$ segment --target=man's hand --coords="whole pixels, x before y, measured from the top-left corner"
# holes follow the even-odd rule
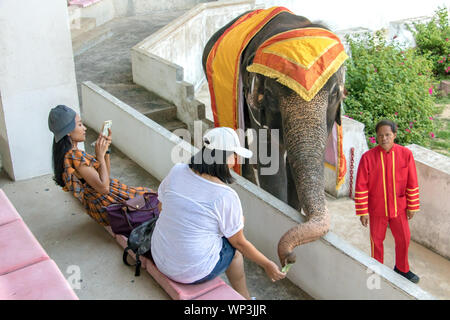
[[[368,215],[364,215],[360,217],[361,224],[365,227],[367,227],[369,222],[369,217]]]
[[[407,209],[407,214],[408,220],[411,220],[415,214],[416,213],[419,211],[413,211],[415,212],[408,210]]]

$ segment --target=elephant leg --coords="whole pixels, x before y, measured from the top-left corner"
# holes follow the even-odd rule
[[[285,153],[284,149],[279,143],[279,141],[272,141],[271,137],[267,137],[267,140],[263,139],[258,142],[258,174],[259,186],[281,200],[287,203],[288,199],[286,177],[286,164],[284,155]],[[267,162],[270,157],[270,161],[268,164]]]
[[[288,161],[286,161],[286,165],[287,185],[287,203],[292,207],[300,212],[301,212],[301,205],[298,196],[295,183],[291,169],[291,168]]]
[[[259,186],[258,180],[257,177],[257,168],[255,165],[248,163],[248,159],[247,161],[246,159],[245,164],[242,165],[242,176],[254,184]]]

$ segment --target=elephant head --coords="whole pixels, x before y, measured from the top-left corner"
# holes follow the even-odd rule
[[[340,105],[344,95],[344,69],[342,66],[328,81],[311,101],[306,101],[295,92],[273,79],[254,73],[247,73],[243,76],[244,82],[244,89],[247,106],[253,114],[264,114],[260,119],[270,128],[279,128],[282,132],[280,139],[280,153],[287,155],[287,180],[293,182],[288,189],[288,203],[299,210],[303,209],[306,216],[306,222],[298,225],[287,231],[281,238],[278,245],[278,253],[281,264],[294,263],[296,258],[293,249],[300,245],[316,240],[328,232],[330,224],[330,220],[325,203],[324,184],[324,153],[328,137],[331,131],[334,121],[340,122]],[[259,181],[274,178],[260,176]],[[250,126],[255,127],[250,115]]]

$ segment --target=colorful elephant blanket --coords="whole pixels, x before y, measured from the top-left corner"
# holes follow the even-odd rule
[[[345,52],[342,44],[337,36],[328,30],[320,28],[304,28],[291,30],[274,35],[265,41],[256,52],[252,64],[247,67],[248,71],[258,73],[276,80],[294,91],[307,101],[311,101],[328,80],[340,67],[348,57]],[[269,21],[282,12],[291,12],[283,7],[273,7],[269,9],[256,10],[242,16],[229,27],[221,36],[210,51],[206,63],[206,70],[211,100],[211,104],[215,126],[225,126],[235,129],[244,127],[242,86],[240,74],[241,54],[253,38]],[[341,186],[345,173],[345,158],[341,152],[335,164],[338,177],[337,185]],[[342,138],[335,141],[341,145],[334,149],[338,152],[342,150]],[[342,129],[338,126],[336,133],[342,137]]]

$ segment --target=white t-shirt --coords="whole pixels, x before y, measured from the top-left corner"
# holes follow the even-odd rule
[[[219,254],[222,248],[222,237],[230,238],[244,227],[242,207],[237,193],[228,186],[207,180],[194,173],[187,164],[178,163],[172,168],[168,175],[161,183],[158,190],[158,197],[162,204],[162,210],[157,222],[152,236],[151,245],[152,256],[158,269],[168,277],[178,282],[189,283],[199,280],[210,274],[219,259]]]

